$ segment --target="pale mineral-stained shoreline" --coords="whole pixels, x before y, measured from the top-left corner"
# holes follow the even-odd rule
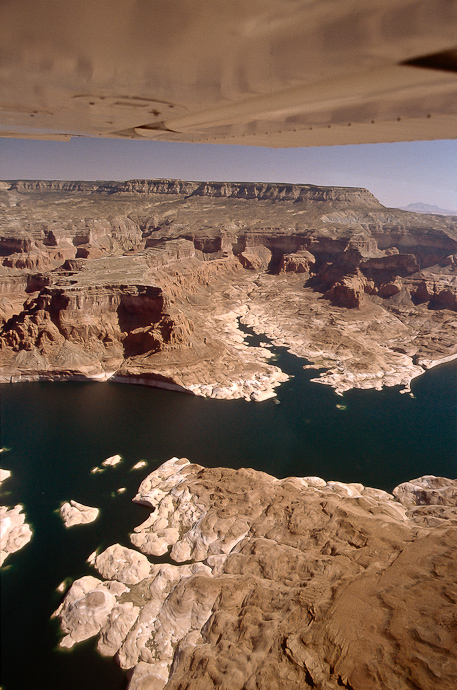
[[[290,378],[277,367],[272,367],[273,371],[261,374],[249,379],[238,378],[229,384],[211,383],[191,383],[186,386],[144,377],[124,376],[111,372],[102,375],[58,374],[23,374],[6,378],[0,376],[0,384],[30,382],[58,381],[93,382],[110,382],[144,386],[221,400],[230,400],[241,399],[258,402],[277,396],[277,388]],[[411,382],[422,375],[428,370],[435,367],[457,359],[457,353],[434,359],[420,359],[415,365],[411,358],[405,358],[405,361],[389,369],[355,374],[350,371],[338,372],[319,363],[309,363],[309,360],[320,356],[329,357],[330,353],[318,353],[313,349],[308,349],[304,346],[289,345],[291,339],[286,337],[278,337],[269,329],[264,328],[257,330],[252,322],[250,325],[257,334],[268,336],[273,347],[285,347],[289,353],[307,361],[302,368],[309,369],[328,369],[310,381],[332,387],[339,396],[354,388],[381,390],[385,387],[402,386],[401,393],[409,393],[411,389]]]
[[[173,383],[132,371],[129,375],[121,375],[115,371],[91,375],[53,373],[12,376],[8,382],[58,380],[113,382],[140,385],[193,394],[198,396],[226,400],[242,398],[257,402],[276,396],[276,389],[290,377],[268,361],[273,355],[268,347],[251,347],[245,343],[246,335],[239,329],[238,319],[257,334],[268,337],[273,347],[284,347],[292,354],[306,361],[303,368],[317,368],[326,370],[311,381],[332,387],[340,395],[354,388],[380,390],[384,387],[403,386],[402,392],[410,392],[410,383],[429,369],[457,358],[457,353],[434,359],[418,359],[415,365],[411,356],[390,350],[384,345],[371,341],[364,357],[368,362],[372,356],[368,371],[359,371],[360,363],[359,359],[351,360],[350,350],[346,351],[343,360],[333,349],[335,342],[325,350],[319,340],[319,332],[337,319],[344,321],[346,310],[326,306],[316,310],[316,297],[311,296],[310,303],[311,307],[306,316],[316,319],[316,327],[311,323],[304,333],[298,326],[291,327],[290,316],[287,312],[288,299],[295,289],[287,284],[281,302],[282,310],[276,310],[275,323],[267,318],[264,304],[250,297],[248,303],[218,317],[219,336],[224,339],[226,346],[235,350],[240,360],[239,370],[218,382],[218,369],[204,364],[194,373],[185,370],[179,373],[162,368],[160,376],[175,377],[180,383]],[[255,361],[263,363],[263,369],[249,378],[240,377],[244,360],[250,367]],[[392,330],[392,317],[379,309],[379,329]],[[338,347],[338,338],[351,335],[350,326],[333,336]],[[367,344],[368,338],[363,332],[356,342],[358,349]],[[194,381],[197,375],[206,370],[204,383]],[[266,277],[260,275],[251,277],[252,283]],[[302,294],[301,309],[303,317],[306,305]],[[364,322],[364,310],[359,316],[359,324]],[[0,377],[0,383],[7,381]]]
[[[275,689],[282,678],[286,688],[339,687],[343,677],[347,687],[385,690],[411,678],[423,690],[453,690],[457,673],[457,651],[452,631],[457,591],[455,580],[455,547],[457,543],[457,480],[427,476],[399,485],[392,494],[356,483],[328,482],[316,477],[278,479],[250,469],[205,468],[174,457],[144,478],[134,500],[153,511],[130,537],[138,551],[115,544],[89,558],[99,577],[85,576],[72,584],[56,614],[61,621],[64,648],[98,634],[98,652],[115,658],[130,675],[129,690],[214,688],[224,678],[236,678],[239,688],[253,678],[262,688]],[[177,564],[154,564],[148,557],[168,554]]]
[[[267,335],[274,347],[284,347],[293,355],[309,362],[303,365],[305,369],[325,369],[322,373],[310,381],[330,386],[340,395],[354,388],[380,390],[384,387],[403,386],[402,392],[411,392],[411,381],[433,367],[457,359],[457,353],[432,360],[420,360],[415,364],[412,357],[387,350],[385,346],[378,347],[376,354],[380,367],[376,369],[376,360],[374,356],[375,366],[371,365],[368,371],[359,371],[360,363],[356,361],[348,364],[339,358],[332,348],[319,349],[318,329],[316,329],[317,338],[312,336],[313,331],[312,327],[303,335],[297,330],[282,330],[281,325],[272,326],[265,320],[255,314],[255,307],[251,303],[242,318],[242,323],[251,328],[258,335]],[[363,358],[368,360],[377,344],[371,342]],[[320,327],[327,327],[332,317],[332,311],[327,318],[322,314],[318,314],[324,322]],[[284,317],[282,312],[278,318],[279,324]],[[338,347],[338,335],[335,333],[335,342]],[[345,329],[345,334],[350,333],[349,329]],[[340,319],[345,317],[340,313]]]

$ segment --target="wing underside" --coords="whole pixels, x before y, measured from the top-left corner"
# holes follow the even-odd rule
[[[0,136],[54,139],[85,136],[289,147],[450,138],[457,137],[457,2],[453,0],[270,0],[172,0],[65,0],[3,0],[0,12]]]

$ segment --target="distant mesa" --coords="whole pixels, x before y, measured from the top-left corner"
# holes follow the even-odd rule
[[[443,209],[436,205],[431,205],[419,202],[410,204],[405,207],[401,207],[402,209],[410,212],[441,215],[450,216],[457,216],[457,211],[452,211]]]
[[[96,182],[49,180],[16,180],[8,182],[10,192],[48,194],[55,194],[67,193],[89,195],[96,197],[127,195],[142,197],[171,194],[187,197],[223,198],[274,201],[317,201],[354,202],[361,201],[376,208],[382,207],[379,201],[366,189],[347,187],[327,187],[308,184],[249,182],[219,182],[215,181],[203,182],[186,181],[174,179],[134,179],[126,181],[102,181]]]

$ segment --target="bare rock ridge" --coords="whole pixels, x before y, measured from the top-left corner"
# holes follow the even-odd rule
[[[0,188],[0,382],[51,378],[110,379],[169,387],[211,397],[263,400],[287,377],[269,362],[269,349],[248,347],[238,320],[325,371],[317,380],[342,392],[352,387],[373,388],[398,384],[408,387],[412,378],[434,364],[457,356],[457,223],[454,218],[413,213],[384,207],[365,189],[263,183],[188,182],[177,180],[131,180],[126,182],[4,181]]]
[[[66,647],[98,634],[98,652],[115,658],[129,673],[129,690],[209,690],[213,689],[304,690],[308,688],[366,690],[417,688],[421,690],[454,690],[457,680],[455,549],[457,545],[457,481],[428,476],[400,485],[390,494],[358,484],[330,483],[316,477],[278,479],[254,470],[208,469],[174,457],[150,474],[142,483],[134,500],[148,507],[150,515],[131,535],[132,542],[144,553],[116,544],[89,559],[100,577],[89,575],[74,581],[57,612],[65,635],[60,644]],[[147,556],[168,553],[177,564],[154,564]]]

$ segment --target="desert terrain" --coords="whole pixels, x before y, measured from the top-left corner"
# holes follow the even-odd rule
[[[178,180],[134,180],[122,182],[2,181],[0,191],[0,382],[52,379],[112,380],[160,386],[210,397],[261,400],[271,396],[286,376],[272,363],[269,347],[248,347],[240,322],[306,360],[303,364],[321,369],[318,381],[342,392],[351,388],[378,388],[400,384],[407,391],[411,380],[429,367],[457,356],[457,218],[387,209],[365,189],[258,183],[185,182]]]

